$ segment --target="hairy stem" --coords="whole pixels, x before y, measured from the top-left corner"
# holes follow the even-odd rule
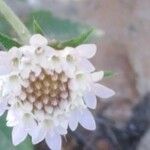
[[[3,0],[0,0],[0,12],[10,24],[18,35],[21,41],[21,42],[26,43],[30,37],[30,33],[26,27],[22,22],[11,9]]]

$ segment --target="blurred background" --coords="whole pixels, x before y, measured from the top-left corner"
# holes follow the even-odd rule
[[[68,137],[64,138],[63,145],[63,150],[150,150],[150,100],[150,27],[150,0],[88,0],[5,0],[9,5],[26,24],[31,30],[33,18],[37,20],[43,29],[50,37],[52,39],[66,40],[76,36],[92,27],[96,29],[96,33],[91,42],[97,44],[98,48],[97,54],[92,61],[98,70],[110,70],[116,73],[112,78],[105,78],[103,81],[104,84],[116,91],[116,95],[112,98],[108,100],[99,99],[97,109],[93,111],[97,124],[97,131],[88,131],[80,127],[74,132],[69,131]],[[30,142],[30,138],[22,144],[16,147],[12,146],[10,135],[10,129],[6,128],[4,119],[2,117],[0,125],[0,150],[4,149],[9,150],[48,150],[44,142],[33,147]],[[1,15],[0,18],[0,32],[10,34],[15,37],[13,30],[5,21]]]

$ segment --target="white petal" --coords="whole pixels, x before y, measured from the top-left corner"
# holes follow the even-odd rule
[[[52,131],[53,129],[53,124],[52,120],[47,120],[47,119],[43,121],[37,126],[37,128],[33,131],[35,131],[32,137],[32,140],[33,144],[36,144],[40,142],[45,139],[46,136],[48,132]]]
[[[0,97],[0,115],[1,117],[8,108],[7,104],[8,104],[9,97],[7,96],[3,96],[5,97]],[[1,92],[1,91],[0,90],[0,92]]]
[[[0,54],[0,75],[4,75],[9,74],[12,70],[10,59],[8,56],[8,53],[6,52],[1,51]]]
[[[45,69],[48,69],[50,66],[47,59],[44,57],[42,57],[40,61],[38,58],[38,62],[40,62],[40,66]]]
[[[93,82],[97,82],[101,80],[102,80],[102,79],[104,76],[104,71],[98,71],[100,72],[95,72],[91,74],[92,80]]]
[[[42,139],[43,141],[46,136],[47,132],[47,130],[42,126],[40,126],[36,128],[34,133],[32,133],[32,143],[35,144],[36,144],[42,141]]]
[[[30,58],[34,53],[36,48],[34,46],[26,45],[21,47],[20,46],[19,51],[23,52],[22,53],[25,57],[29,57]]]
[[[70,63],[70,64],[66,62],[65,61],[62,65],[63,70],[67,76],[72,77],[74,76],[74,74],[76,67],[75,69],[76,66],[75,65]]]
[[[57,134],[52,135],[54,136],[48,135],[46,138],[46,142],[50,149],[53,150],[61,150],[62,140],[61,141],[61,136]]]
[[[10,127],[16,126],[18,123],[18,119],[16,119],[17,117],[15,115],[14,111],[11,109],[10,109],[7,114],[6,121],[7,119],[7,126]]]
[[[94,56],[96,52],[97,47],[96,46],[95,44],[85,44],[81,45],[77,47],[76,48],[77,52],[78,50],[79,55],[86,58],[90,58]]]
[[[2,116],[7,109],[7,100],[3,99],[1,99],[0,102],[0,116]]]
[[[24,112],[29,113],[32,111],[33,107],[33,106],[30,102],[26,101],[22,107]]]
[[[37,128],[37,124],[33,117],[29,114],[24,114],[23,118],[23,122],[25,130],[29,132],[28,133],[31,135],[34,134],[34,130]]]
[[[44,111],[39,110],[35,110],[35,113],[34,114],[37,120],[43,121],[45,116],[45,115]]]
[[[30,44],[36,46],[46,46],[48,43],[47,39],[41,35],[40,34],[36,34],[32,36],[30,40]]]
[[[11,59],[16,58],[21,58],[22,54],[23,53],[19,50],[20,49],[16,47],[12,47],[8,52],[9,56]]]
[[[58,73],[62,72],[62,68],[60,64],[58,65],[56,65],[54,69],[57,73]]]
[[[14,127],[12,131],[12,139],[13,143],[15,146],[19,144],[24,141],[27,136],[27,133],[25,129],[24,131],[23,125],[20,124],[20,125]]]
[[[89,60],[85,59],[81,59],[81,61],[79,63],[79,67],[81,67],[84,71],[90,73],[88,72],[92,72],[95,71],[95,67],[94,66]]]
[[[41,68],[40,67],[35,65],[32,69],[32,70],[35,74],[35,76],[39,76],[41,72]]]
[[[55,51],[52,47],[48,46],[46,46],[45,49],[45,56],[49,58],[50,58],[54,55],[54,51]]]
[[[64,115],[59,115],[58,119],[59,125],[62,127],[60,128],[64,128],[61,130],[65,129],[65,131],[68,127],[68,117],[67,117]],[[67,108],[67,107],[68,106],[64,107]],[[61,134],[61,133],[60,132],[60,134]]]
[[[78,84],[76,84],[76,80],[72,80],[74,79],[70,80],[69,84],[68,85],[70,90],[75,91],[78,89]],[[77,95],[72,95],[75,96]]]
[[[12,68],[8,66],[0,65],[0,75],[5,75],[9,74],[12,70]]]
[[[1,103],[0,106],[0,116],[2,116],[6,110],[6,108],[1,106]]]
[[[57,129],[53,129],[57,131],[55,132],[61,135],[63,135],[67,134],[67,130],[64,128],[60,126],[59,126],[57,127],[55,128]]]
[[[93,85],[92,89],[93,87],[93,91],[95,94],[96,95],[101,98],[107,98],[112,97],[115,93],[113,90],[102,85],[97,83],[93,84]]]
[[[96,124],[93,116],[89,110],[87,109],[86,109],[81,112],[79,121],[81,125],[85,128],[89,130],[95,130],[96,128]]]
[[[78,125],[78,119],[79,121],[78,116],[79,118],[78,113],[78,112],[75,111],[73,112],[72,113],[69,120],[69,126],[72,131],[76,130],[76,129]]]
[[[96,109],[95,108],[97,104],[97,101],[96,96],[92,93],[88,91],[84,94],[84,100],[87,106],[92,109]]]
[[[29,69],[27,65],[26,68],[22,69],[20,75],[21,73],[21,77],[24,79],[27,79],[29,76],[30,70],[31,72],[30,67]]]

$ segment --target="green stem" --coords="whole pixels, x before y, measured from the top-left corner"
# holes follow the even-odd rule
[[[23,43],[27,43],[27,42],[30,37],[30,33],[23,23],[22,22],[15,14],[7,4],[2,0],[0,0],[0,11],[3,15],[5,18],[10,24],[14,29],[18,35],[20,39]]]

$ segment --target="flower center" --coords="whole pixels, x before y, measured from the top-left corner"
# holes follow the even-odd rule
[[[59,57],[55,56],[53,56],[52,59],[54,62],[59,62]]]
[[[20,97],[21,100],[24,101],[28,101],[28,102],[33,104],[33,109],[36,110],[36,109],[39,110],[43,109],[46,111],[48,106],[55,107],[53,108],[58,107],[61,101],[68,100],[70,94],[68,86],[69,80],[69,79],[65,74],[64,72],[58,73],[54,72],[56,71],[51,71],[47,72],[44,70],[43,69],[41,73],[37,78],[33,72],[30,73],[29,78],[29,84],[27,87],[23,87],[22,85],[22,93]]]
[[[45,50],[40,47],[38,47],[35,52],[38,56],[39,55],[43,53],[44,51]]]
[[[13,58],[12,63],[13,66],[18,66],[19,62],[19,59],[17,58]]]
[[[73,56],[69,55],[66,57],[66,58],[68,62],[73,62],[74,60]]]

